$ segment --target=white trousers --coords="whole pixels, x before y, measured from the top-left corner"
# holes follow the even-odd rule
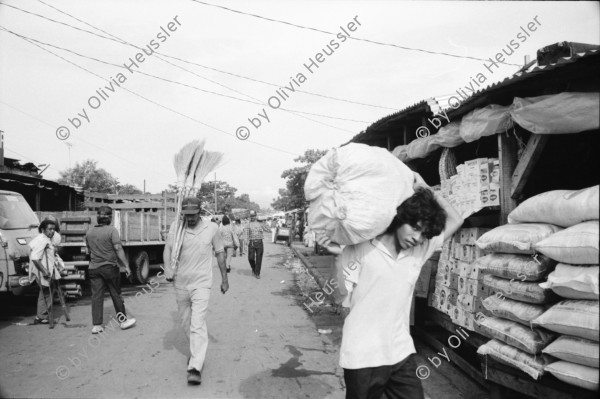
[[[205,360],[208,344],[208,336],[206,318],[211,290],[208,288],[200,288],[194,287],[176,288],[176,297],[181,324],[189,341],[191,358],[188,364],[187,370],[195,369],[201,371]]]
[[[273,243],[275,243],[276,233],[277,229],[275,228],[271,228],[271,238],[272,236],[271,241]]]

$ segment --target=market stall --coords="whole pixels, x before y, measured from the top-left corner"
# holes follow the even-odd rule
[[[596,71],[600,64],[599,52],[593,50],[570,57],[545,58],[544,62],[477,93],[458,108],[446,110],[450,123],[429,136],[411,138],[409,133],[435,116],[423,102],[376,123],[351,141],[384,146],[433,185],[466,218],[463,228],[445,243],[438,260],[433,259],[423,268],[414,308],[414,334],[437,350],[447,353],[451,362],[497,397],[521,395],[539,398],[592,398],[598,390],[599,309],[598,304],[598,182],[600,83]]]

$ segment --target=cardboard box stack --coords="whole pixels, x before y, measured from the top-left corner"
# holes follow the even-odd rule
[[[480,300],[489,294],[488,289],[483,284],[483,277],[474,263],[477,258],[485,254],[475,246],[475,241],[489,229],[481,228],[465,228],[458,231],[450,240],[446,241],[442,249],[435,278],[434,292],[429,295],[429,305],[449,315],[454,323],[470,330],[474,330],[475,315],[479,312],[485,312]]]
[[[499,191],[500,187],[499,176],[499,162],[497,158],[478,158],[466,162],[456,167],[458,174],[453,176],[449,179],[441,181],[440,191],[442,196],[449,201],[464,218],[478,211],[484,207],[495,206],[499,206]]]

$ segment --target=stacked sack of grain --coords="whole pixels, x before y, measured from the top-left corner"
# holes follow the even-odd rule
[[[435,287],[429,298],[429,305],[449,315],[454,323],[470,330],[474,330],[475,315],[480,312],[485,312],[480,301],[487,296],[488,292],[482,281],[483,276],[474,265],[475,260],[485,253],[475,246],[476,240],[490,229],[478,227],[473,228],[464,228],[456,232],[451,239],[446,241],[443,245],[435,278]]]
[[[483,305],[493,316],[478,315],[476,319],[476,331],[493,339],[478,349],[478,353],[491,356],[499,361],[522,370],[535,379],[539,379],[544,373],[544,367],[550,363],[551,358],[542,354],[542,350],[556,338],[556,334],[543,328],[532,328],[530,322],[544,312],[549,304],[556,302],[557,298],[551,290],[540,287],[539,282],[544,281],[547,275],[554,269],[556,262],[548,258],[535,253],[534,244],[561,230],[560,226],[544,223],[519,223],[500,226],[488,232],[479,238],[476,243],[479,248],[492,253],[476,260],[475,264],[483,275],[483,282],[490,292],[490,296],[483,300]]]
[[[561,190],[551,191],[531,198],[524,202],[509,215],[509,221],[546,221],[566,228],[534,244],[535,250],[558,262],[556,268],[540,286],[544,289],[550,289],[563,300],[534,319],[531,323],[562,335],[542,351],[559,360],[547,366],[545,370],[564,382],[590,390],[598,390],[599,382],[599,277],[599,185],[585,189],[576,191]]]

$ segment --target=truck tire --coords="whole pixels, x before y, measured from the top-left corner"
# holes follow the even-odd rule
[[[134,279],[137,283],[141,284],[145,284],[148,282],[148,278],[150,269],[149,261],[149,257],[146,251],[139,251],[135,257],[131,265],[132,273]]]

